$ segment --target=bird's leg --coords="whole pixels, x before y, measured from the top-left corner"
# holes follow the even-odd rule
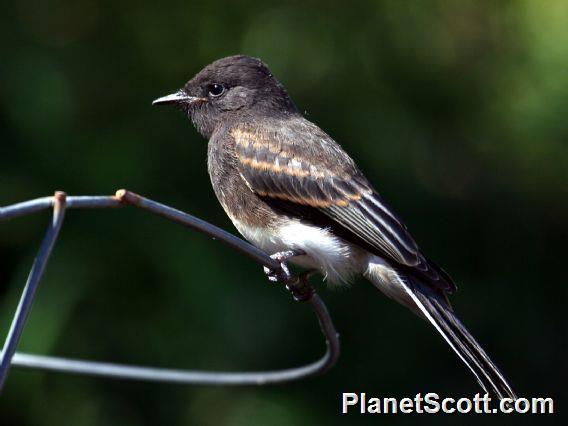
[[[305,255],[305,251],[296,249],[297,250],[292,249],[275,253],[271,255],[271,258],[279,262],[281,267],[272,269],[273,268],[264,267],[264,271],[270,281],[275,282],[280,282],[285,284],[289,284],[293,282],[296,278],[290,272],[286,262],[290,259],[297,256]]]

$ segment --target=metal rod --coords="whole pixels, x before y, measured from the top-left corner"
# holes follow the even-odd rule
[[[314,294],[311,303],[326,337],[327,349],[323,357],[313,363],[300,367],[274,371],[248,372],[208,372],[161,368],[124,365],[112,363],[89,361],[21,353],[15,355],[12,362],[15,367],[26,369],[37,369],[71,374],[103,377],[128,380],[137,380],[185,384],[214,385],[257,385],[280,384],[298,380],[326,372],[335,362],[339,354],[339,342],[327,310],[319,297]]]
[[[3,387],[9,370],[12,358],[16,350],[19,341],[27,318],[32,307],[36,291],[45,269],[63,222],[66,204],[66,194],[62,192],[56,192],[53,198],[53,213],[52,218],[30,272],[13,319],[0,356],[0,392]],[[29,208],[25,207],[19,211],[23,211],[30,212]]]
[[[125,205],[115,197],[111,196],[73,196],[67,198],[67,208],[89,208],[93,209],[104,208],[123,207]]]
[[[127,190],[120,190],[116,192],[116,197],[123,202],[140,208],[191,228],[221,241],[232,248],[243,253],[260,264],[270,268],[275,269],[280,267],[280,263],[261,250],[247,242],[222,229],[203,220],[173,208],[143,197]]]
[[[44,197],[6,207],[0,209],[0,220],[27,215],[53,206],[53,217],[33,265],[17,309],[0,358],[0,391],[11,365],[24,369],[36,369],[82,375],[101,376],[119,379],[156,381],[173,383],[223,385],[256,385],[282,383],[297,380],[325,372],[333,366],[339,357],[340,347],[338,336],[326,306],[317,294],[312,289],[306,293],[309,297],[302,299],[310,304],[315,313],[326,341],[326,352],[319,360],[304,366],[282,370],[258,372],[207,372],[126,365],[15,352],[38,285],[62,225],[66,208],[112,208],[131,205],[184,225],[220,240],[239,252],[246,255],[264,266],[274,269],[281,266],[279,262],[250,244],[215,226],[193,216],[125,190],[119,190],[115,196],[77,196],[69,197],[58,191],[54,197]],[[302,284],[309,286],[306,279]]]
[[[12,218],[26,215],[34,213],[42,210],[46,210],[52,207],[53,203],[53,197],[44,197],[19,203],[9,206],[4,207],[0,207],[0,220],[7,220]]]

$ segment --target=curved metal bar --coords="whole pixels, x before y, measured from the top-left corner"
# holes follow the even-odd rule
[[[129,204],[184,225],[218,239],[261,264],[272,269],[280,268],[281,264],[264,252],[241,239],[207,222],[173,208],[124,190],[119,190],[115,196],[82,196],[66,197],[64,193],[59,192],[53,197],[46,197],[17,204],[0,209],[0,221],[26,215],[54,206],[53,219],[37,255],[17,310],[0,359],[0,391],[10,366],[26,369],[35,369],[130,380],[141,380],[191,384],[228,385],[257,385],[281,383],[297,380],[326,372],[333,366],[339,357],[340,347],[338,336],[326,306],[307,281],[307,277],[300,277],[288,286],[296,299],[309,302],[317,317],[328,348],[322,358],[310,364],[295,368],[274,371],[254,372],[205,372],[124,365],[118,364],[21,353],[15,353],[16,346],[21,335],[26,318],[30,310],[35,292],[62,224],[65,208],[113,208]],[[298,294],[305,295],[298,299]]]
[[[19,203],[9,206],[4,207],[0,207],[0,220],[7,220],[12,218],[31,214],[39,211],[48,209],[52,207],[53,203],[53,197],[44,197]]]
[[[181,211],[146,198],[132,192],[125,190],[118,190],[115,197],[123,202],[140,208],[173,221],[189,227],[218,239],[232,248],[243,253],[260,264],[270,268],[275,269],[280,267],[280,263],[270,257],[268,254],[247,242],[220,228],[200,219]]]
[[[62,192],[56,192],[53,198],[53,216],[32,267],[15,313],[0,356],[0,391],[2,388],[8,373],[12,359],[19,341],[27,318],[31,309],[37,288],[41,279],[62,225],[64,217],[66,204],[66,194]],[[23,203],[24,206],[20,211],[30,212],[27,206]]]
[[[47,356],[19,353],[14,356],[12,363],[15,367],[26,369],[36,369],[81,375],[105,377],[109,378],[185,384],[214,385],[256,385],[279,384],[294,381],[323,373],[333,366],[339,353],[339,343],[326,308],[318,295],[313,296],[311,303],[322,328],[331,327],[326,335],[327,343],[327,350],[323,357],[317,361],[307,365],[295,368],[273,371],[249,372],[206,372],[172,369],[134,366]]]

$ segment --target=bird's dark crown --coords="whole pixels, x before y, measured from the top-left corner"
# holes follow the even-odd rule
[[[234,120],[245,120],[254,117],[258,118],[268,116],[284,116],[297,114],[298,111],[282,85],[271,73],[267,66],[259,59],[244,55],[236,55],[220,59],[206,66],[182,88],[180,92],[188,96],[192,101],[181,101],[175,102],[185,109],[200,133],[208,138],[219,125]]]

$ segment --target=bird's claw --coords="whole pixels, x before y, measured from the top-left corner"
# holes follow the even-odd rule
[[[286,283],[291,279],[291,275],[288,269],[283,262],[279,268],[273,269],[266,267],[263,268],[266,275],[271,282],[277,282]]]
[[[289,251],[278,252],[271,255],[271,258],[279,262],[281,267],[275,268],[264,267],[264,271],[270,281],[285,284],[287,290],[291,292],[295,301],[303,301],[310,300],[315,292],[315,291],[308,281],[309,277],[317,271],[313,270],[310,270],[298,275],[294,274],[291,274],[286,262],[293,257],[306,254],[303,250],[287,250]]]
[[[286,262],[290,259],[297,256],[303,255],[306,253],[302,250],[288,250],[286,251],[278,252],[271,255],[270,257],[280,263],[280,267],[274,268],[264,267],[264,272],[268,278],[272,282],[276,282],[283,283],[287,285],[291,285],[298,278],[293,275],[290,272]]]
[[[295,301],[306,301],[311,299],[315,292],[314,288],[312,286],[309,282],[309,277],[315,273],[315,270],[309,270],[299,275],[294,283],[286,285],[286,289],[291,292],[293,297]]]

